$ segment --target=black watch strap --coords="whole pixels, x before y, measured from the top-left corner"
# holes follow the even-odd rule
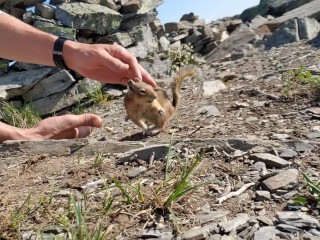
[[[53,60],[55,64],[58,68],[63,69],[69,70],[65,63],[62,54],[63,50],[64,42],[69,39],[65,39],[60,37],[55,41],[53,51]]]

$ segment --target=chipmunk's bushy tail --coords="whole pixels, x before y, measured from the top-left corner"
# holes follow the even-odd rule
[[[192,78],[197,76],[199,72],[199,69],[195,66],[189,65],[180,69],[174,78],[173,84],[172,85],[172,89],[173,97],[172,104],[175,109],[177,109],[178,106],[180,101],[180,93],[182,82],[185,78],[189,77],[193,77]]]

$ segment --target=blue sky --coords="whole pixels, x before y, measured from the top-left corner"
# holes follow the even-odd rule
[[[206,19],[207,22],[228,16],[231,16],[240,13],[247,8],[257,5],[259,2],[259,0],[200,0],[165,0],[164,3],[157,8],[158,13],[158,17],[162,24],[169,22],[176,22],[180,19],[183,14],[193,12],[201,18]]]

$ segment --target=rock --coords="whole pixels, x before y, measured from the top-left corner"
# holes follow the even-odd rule
[[[284,224],[279,224],[275,227],[278,229],[283,232],[294,233],[301,232],[301,229],[298,228],[290,225]]]
[[[118,162],[121,163],[129,162],[134,161],[137,159],[143,160],[145,161],[149,161],[153,153],[154,153],[154,160],[158,160],[166,157],[168,153],[169,147],[169,145],[167,144],[163,144],[161,145],[153,145],[146,147],[133,150],[123,154],[120,158]]]
[[[194,21],[200,18],[198,17],[200,16],[194,15],[194,13],[192,12],[188,14],[184,14],[180,19],[180,21]]]
[[[209,227],[203,226],[205,227],[194,228],[187,231],[182,235],[181,240],[200,240],[205,239],[209,236],[210,232],[211,231],[207,228]]]
[[[151,229],[146,229],[141,236],[142,239],[156,238],[160,238],[161,236],[161,232],[159,230]]]
[[[68,71],[64,70],[61,71],[49,77],[42,80],[38,83],[31,89],[22,95],[23,99],[27,101],[32,101],[37,100],[41,98],[47,97],[50,95],[58,93],[63,91],[72,85],[75,81],[73,77]]]
[[[91,81],[93,80],[84,79],[70,88],[63,92],[60,92],[56,94],[51,95],[47,97],[36,100],[30,103],[30,107],[31,107],[38,111],[40,115],[46,115],[58,112],[79,102],[79,101],[87,96],[87,92],[85,91],[83,87],[87,87],[89,91],[100,86],[100,82]]]
[[[306,17],[309,18],[315,18],[316,20],[320,20],[320,14],[319,16],[320,6],[320,2],[318,1],[310,1],[310,2],[303,5],[288,12],[287,12],[282,16],[270,21],[266,24],[272,31],[276,29],[281,25],[289,20],[296,18]]]
[[[205,26],[205,20],[203,19],[198,19],[194,21],[184,21],[186,20],[180,21],[178,23],[178,27],[179,31],[183,30],[187,30],[191,29],[195,27],[201,27]]]
[[[120,30],[126,31],[130,31],[134,30],[137,26],[144,26],[150,23],[151,22],[156,21],[157,13],[155,12],[148,12],[144,14],[139,14],[133,13],[127,14],[123,16],[123,20],[121,21]]]
[[[320,139],[320,132],[313,132],[309,133],[306,135],[308,139],[313,140],[315,140]]]
[[[295,158],[298,154],[297,152],[291,149],[287,149],[283,150],[279,156],[280,157],[286,160],[289,160]]]
[[[261,185],[262,189],[266,190],[272,193],[276,192],[278,190],[284,190],[289,191],[296,188],[297,187],[299,182],[298,179],[298,170],[294,169],[290,169],[288,170],[282,171],[277,174],[274,176],[268,178],[262,182],[261,181]]]
[[[276,214],[276,218],[279,224],[285,224],[299,228],[316,228],[320,227],[319,221],[317,219],[305,214],[305,213],[294,211],[289,211],[285,212],[279,212]]]
[[[218,48],[207,54],[206,59],[209,62],[217,61],[226,56],[234,49],[243,46],[244,44],[251,43],[255,42],[258,38],[258,37],[253,30],[244,25],[241,25],[237,30],[233,32],[230,36],[219,45]]]
[[[263,215],[262,216],[258,216],[257,219],[258,221],[265,225],[269,226],[273,226],[273,221],[269,218]]]
[[[3,1],[10,5],[11,6],[15,6],[19,5],[20,8],[25,7],[23,8],[31,7],[35,6],[37,3],[41,3],[45,1],[43,0],[11,0],[9,1]]]
[[[50,33],[57,36],[62,37],[69,39],[75,40],[76,38],[76,29],[63,27],[50,23],[41,21],[35,21],[33,26],[45,32]],[[28,63],[24,63],[25,66]],[[31,65],[36,66],[37,65],[33,64]],[[32,64],[28,64],[30,65]],[[38,66],[40,66],[39,64]]]
[[[99,4],[103,6],[105,6],[115,11],[118,11],[121,6],[116,5],[115,2],[116,1],[110,0],[100,0],[100,3]]]
[[[273,226],[265,226],[260,228],[259,229],[259,230],[254,233],[254,235],[253,240],[273,240],[277,239],[274,237],[281,235],[281,231],[280,231]]]
[[[279,168],[283,168],[289,166],[290,162],[287,161],[281,158],[271,154],[267,153],[256,153],[251,155],[248,157],[256,162],[263,162],[265,163],[267,167],[274,168],[272,167]]]
[[[238,213],[240,214],[237,214],[236,218],[233,219],[228,221],[222,222],[221,221],[218,225],[223,233],[229,233],[234,230],[235,230],[239,227],[247,223],[249,219],[250,219],[248,215],[243,213]]]
[[[53,70],[50,68],[41,68],[43,69],[32,70],[21,72],[10,73],[9,75],[0,78],[0,100],[8,100],[13,97],[18,96],[28,91],[29,90],[36,84],[46,77]]]
[[[138,0],[131,0],[129,1],[122,6],[120,10],[124,13],[132,13],[136,12],[140,9],[141,5],[140,1]]]
[[[286,22],[264,41],[265,48],[268,50],[274,47],[279,47],[285,44],[299,41],[305,39],[309,40],[315,38],[318,34],[320,30],[320,24],[317,20],[309,18],[296,18],[298,19],[293,19]]]
[[[201,224],[208,223],[206,222],[216,221],[221,219],[225,217],[229,214],[229,211],[219,210],[215,211],[210,211],[210,212],[206,214],[195,215],[191,218],[195,218],[193,219],[200,221]]]
[[[177,22],[169,22],[164,24],[165,32],[169,34],[169,33],[173,32],[177,32],[179,31],[178,24]]]
[[[142,1],[141,2],[141,6],[139,10],[138,9],[138,14],[143,14],[151,12],[159,6],[165,1],[163,0],[144,0]]]
[[[115,11],[107,7],[95,4],[79,3],[76,2],[72,3],[64,3],[56,7],[55,17],[65,25],[79,30],[83,29],[92,31],[98,34],[106,34],[118,29],[120,25],[122,19],[122,15]]]
[[[267,201],[271,200],[271,196],[270,192],[266,191],[256,191],[256,193],[255,200],[258,201]]]
[[[292,141],[287,143],[289,147],[294,149],[296,152],[303,153],[311,153],[313,151],[314,147],[313,145],[304,141],[300,141],[296,140],[298,141]]]
[[[214,235],[210,235],[207,239],[208,240],[221,240],[222,236],[219,234],[212,234]]]
[[[204,96],[212,96],[213,94],[218,92],[224,89],[226,89],[226,87],[222,81],[218,80],[213,80],[215,81],[207,81],[203,82],[203,86]]]
[[[153,77],[157,79],[163,79],[169,76],[167,75],[169,70],[168,65],[170,65],[166,62],[159,59],[155,59],[152,61],[141,61],[139,62],[142,67]]]
[[[129,179],[135,178],[141,174],[145,173],[147,170],[147,168],[143,166],[139,166],[141,167],[131,169],[128,173],[127,175]]]
[[[250,27],[251,29],[255,29],[260,27],[267,23],[268,21],[268,19],[260,15],[258,15],[253,19],[251,20]]]
[[[289,138],[291,137],[287,134],[280,134],[274,133],[273,135],[272,133],[271,139],[276,140],[284,141],[288,139]]]
[[[225,25],[227,30],[230,32],[233,32],[235,30],[243,23],[241,19],[237,19],[233,20],[230,20],[226,21]]]
[[[213,106],[206,106],[202,107],[199,109],[197,111],[198,114],[205,115],[207,117],[216,117],[221,115],[219,111],[216,107],[212,105]]]
[[[36,7],[35,10],[36,14],[40,14],[40,16],[46,19],[54,19],[55,15],[55,8],[53,6],[43,3],[38,3],[37,5],[36,3]]]
[[[135,43],[135,39],[133,38],[129,32],[116,32],[116,33],[102,37],[97,40],[97,43],[104,43],[106,44],[115,43],[113,42],[117,43],[126,48],[134,44]]]

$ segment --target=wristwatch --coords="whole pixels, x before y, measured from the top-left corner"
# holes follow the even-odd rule
[[[53,53],[53,60],[56,66],[61,69],[69,70],[69,69],[66,65],[64,61],[62,53],[63,51],[63,47],[66,40],[70,40],[69,38],[65,38],[60,36],[60,37],[57,38],[54,44]]]

